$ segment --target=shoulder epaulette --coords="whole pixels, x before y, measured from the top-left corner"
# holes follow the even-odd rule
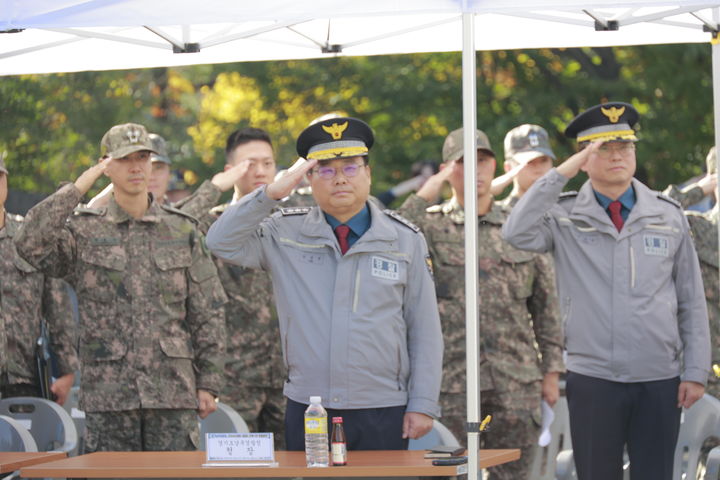
[[[304,215],[308,213],[312,210],[312,207],[286,207],[284,208],[280,208],[280,211],[283,216],[300,215]]]
[[[384,213],[393,219],[409,228],[415,232],[418,233],[421,231],[420,228],[398,213],[395,210],[386,209],[382,211]]]
[[[658,198],[672,204],[673,205],[682,210],[682,206],[679,202],[672,198],[662,193],[658,192],[657,195]]]
[[[94,215],[98,216],[103,215],[107,212],[105,207],[97,208],[93,208],[85,206],[77,206],[73,211],[73,215]]]
[[[427,207],[425,211],[428,213],[442,213],[442,204],[437,204]]]
[[[170,205],[164,204],[160,204],[160,207],[164,210],[168,212],[172,213],[185,217],[189,219],[195,223],[198,223],[198,220],[192,215]]]
[[[560,200],[568,198],[573,198],[577,196],[578,195],[578,191],[566,191],[568,192],[563,192],[559,195],[558,199]]]

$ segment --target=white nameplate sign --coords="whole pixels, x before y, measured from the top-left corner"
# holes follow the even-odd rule
[[[206,463],[202,466],[277,466],[274,457],[273,433],[207,433],[206,438]]]

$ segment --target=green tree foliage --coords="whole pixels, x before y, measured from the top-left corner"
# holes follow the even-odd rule
[[[444,135],[462,124],[461,61],[460,53],[445,53],[365,57],[341,57],[316,60],[227,64],[111,72],[3,77],[0,83],[0,150],[8,150],[11,188],[49,192],[62,180],[72,179],[98,158],[100,138],[112,124],[139,122],[168,139],[174,164],[185,170],[189,184],[209,177],[223,165],[225,136],[238,127],[252,125],[267,129],[273,138],[279,165],[288,166],[295,160],[295,137],[314,117],[335,111],[365,119],[376,131],[376,145],[371,153],[375,191],[382,191],[406,177],[414,160],[439,159]],[[574,144],[562,135],[565,125],[582,109],[606,100],[630,101],[642,114],[638,154],[639,176],[656,189],[701,173],[705,153],[713,141],[710,45],[668,45],[660,46],[477,52],[477,96],[478,126],[490,136],[501,169],[503,139],[506,131],[522,123],[537,123],[547,128],[559,159],[572,154]],[[578,177],[571,185],[577,186],[584,180]]]

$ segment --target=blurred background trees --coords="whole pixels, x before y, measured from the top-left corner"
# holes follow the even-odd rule
[[[376,144],[371,153],[375,192],[382,191],[408,177],[411,164],[418,160],[439,160],[443,138],[462,123],[461,58],[459,53],[343,57],[314,60],[239,63],[137,70],[0,77],[0,151],[7,151],[10,189],[50,193],[60,181],[71,180],[98,158],[101,135],[115,123],[138,122],[167,139],[174,166],[184,169],[186,183],[197,184],[223,167],[225,136],[240,126],[252,125],[268,130],[275,143],[276,158],[280,167],[287,167],[295,161],[295,137],[316,116],[335,111],[365,119],[376,132]],[[498,172],[502,164],[502,142],[506,131],[522,123],[538,123],[548,130],[559,159],[573,152],[574,144],[562,136],[563,128],[580,110],[606,100],[630,101],[641,112],[638,176],[657,190],[702,173],[705,154],[713,142],[711,54],[709,45],[666,45],[658,46],[477,52],[478,126],[488,134],[498,157]],[[579,177],[570,186],[577,187],[585,178]]]

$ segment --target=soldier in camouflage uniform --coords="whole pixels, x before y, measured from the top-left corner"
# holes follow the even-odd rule
[[[536,180],[552,168],[556,157],[550,145],[547,131],[538,125],[528,124],[523,124],[507,132],[504,141],[504,156],[505,160],[503,166],[505,174],[493,180],[491,191],[496,197],[512,182],[513,188],[509,195],[500,202],[503,206],[511,209]]]
[[[220,278],[229,300],[226,306],[226,323],[228,335],[227,356],[225,371],[228,381],[220,396],[223,401],[239,412],[252,432],[274,432],[275,449],[284,449],[284,421],[285,401],[282,390],[285,372],[280,343],[278,320],[273,306],[272,285],[269,274],[262,270],[233,265],[214,258]],[[201,185],[192,196],[179,202],[175,206],[199,219],[205,232],[226,208],[259,186],[273,181],[276,169],[271,139],[265,131],[255,128],[244,128],[234,132],[228,137],[226,149],[226,169]],[[234,187],[234,194],[231,203],[216,206],[222,193]],[[250,166],[250,174],[241,179],[238,174],[245,172],[245,166]]]
[[[7,183],[8,171],[3,160],[4,155],[0,155],[0,350],[1,361],[0,378],[0,396],[4,398],[16,396],[41,396],[35,357],[35,344],[41,330],[41,320],[45,320],[49,333],[51,350],[55,353],[60,376],[50,387],[57,402],[62,405],[66,399],[74,380],[74,372],[79,368],[75,346],[75,326],[66,286],[62,280],[48,278],[17,255],[13,240],[23,222],[23,217],[5,212],[4,207],[8,192]]]
[[[699,259],[705,292],[710,327],[713,369],[706,387],[706,392],[720,399],[720,290],[718,269],[720,264],[718,258],[718,202],[708,212],[701,212],[685,210],[685,214],[690,226],[696,251]],[[707,175],[696,183],[692,184],[681,190],[674,185],[670,185],[664,193],[679,201],[684,208],[697,204],[707,195],[714,194],[717,184],[716,148],[712,147],[706,158],[707,170]]]
[[[198,431],[197,414],[204,417],[216,409],[215,399],[223,384],[224,328],[223,304],[227,301],[195,220],[181,212],[149,200],[147,185],[151,167],[149,155],[153,148],[144,127],[135,123],[112,127],[103,137],[102,146],[105,155],[98,164],[89,168],[72,184],[68,184],[29,211],[24,228],[16,237],[17,251],[27,261],[48,275],[67,278],[77,291],[80,315],[81,407],[86,413],[87,434],[85,451],[120,450],[191,450],[196,448]],[[73,208],[103,173],[113,181],[113,195],[107,206],[99,209]]]
[[[508,213],[494,201],[489,188],[495,169],[495,158],[486,135],[478,130],[478,203],[479,223],[478,240],[479,272],[480,370],[482,414],[493,414],[492,430],[480,437],[483,448],[522,448],[520,460],[489,469],[491,479],[522,479],[526,477],[540,429],[540,404],[543,397],[552,405],[558,398],[558,374],[563,370],[561,329],[553,268],[547,257],[515,249],[501,239],[501,227]],[[447,137],[443,150],[444,168],[428,180],[416,194],[408,197],[399,211],[420,226],[426,237],[433,263],[435,281],[445,346],[441,403],[444,422],[459,440],[466,436],[466,385],[464,252],[463,167],[462,132],[460,128]],[[446,179],[454,189],[452,199],[440,205],[430,205]]]

